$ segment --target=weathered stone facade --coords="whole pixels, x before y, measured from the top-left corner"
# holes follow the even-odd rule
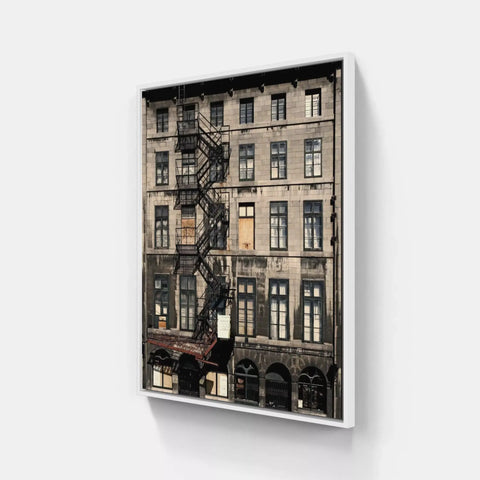
[[[209,120],[211,103],[223,101],[223,125],[229,126],[231,155],[226,180],[213,186],[227,199],[229,211],[229,226],[225,249],[213,249],[210,254],[217,273],[228,277],[234,295],[224,311],[231,319],[233,351],[227,363],[228,394],[218,400],[244,403],[336,418],[342,418],[341,359],[341,333],[342,297],[341,293],[342,197],[342,65],[337,63],[320,68],[318,78],[302,78],[302,71],[281,72],[279,83],[267,82],[262,86],[262,76],[235,84],[243,87],[209,93],[204,96],[188,97],[193,88],[186,84],[184,104],[194,104],[197,111]],[[181,211],[175,208],[176,190],[175,161],[180,155],[176,150],[176,117],[175,90],[170,98],[157,100],[154,95],[143,98],[143,210],[144,254],[143,299],[144,341],[155,328],[155,274],[168,276],[168,310],[167,331],[179,336],[191,336],[193,332],[182,330],[180,324],[179,275],[175,274],[176,250],[175,229],[181,225]],[[322,286],[321,337],[320,341],[306,341],[305,334],[304,282],[309,280]],[[288,280],[288,308],[285,339],[272,339],[270,331],[271,305],[271,280]],[[239,335],[239,313],[238,308],[239,278],[255,279],[254,320],[254,335]],[[169,376],[167,389],[152,386],[153,367],[149,359],[160,347],[144,342],[144,388],[179,393],[178,369],[183,361],[181,352],[177,352],[178,366],[162,370]],[[305,202],[321,202],[321,249],[305,250]],[[272,249],[271,228],[271,202],[287,202],[287,249]],[[237,397],[239,377],[235,375],[236,369],[245,359],[254,363],[257,372],[252,374],[252,388],[258,388],[258,396],[253,401]],[[253,249],[242,249],[239,211],[242,204],[254,205]],[[306,140],[321,139],[321,176],[306,176]],[[271,142],[286,142],[286,179],[272,179]],[[155,246],[155,206],[168,206],[168,245]],[[254,179],[241,179],[239,165],[240,145],[254,144]],[[304,407],[315,402],[298,398],[300,374],[308,370],[310,379],[319,371],[316,387],[305,387],[308,394],[322,396],[322,406]],[[168,152],[168,184],[156,185],[156,152]],[[272,120],[272,95],[285,94],[286,119]],[[306,116],[306,96],[310,90],[319,91],[321,101],[318,115]],[[240,99],[253,98],[254,122],[240,123]],[[268,399],[276,396],[267,389],[283,388],[281,377],[289,389],[285,408]],[[207,397],[205,372],[210,368],[208,364],[200,364],[198,374],[198,396]],[[157,109],[168,109],[168,129],[164,132],[157,131]],[[195,274],[197,297],[204,292],[206,285],[201,275]],[[202,221],[202,211],[197,205],[195,222]],[[283,81],[290,72],[291,81]]]

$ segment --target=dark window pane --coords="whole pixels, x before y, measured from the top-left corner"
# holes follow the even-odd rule
[[[253,123],[254,121],[254,99],[252,98],[240,99],[240,124]]]
[[[168,108],[161,108],[156,111],[157,132],[167,132],[168,130]]]

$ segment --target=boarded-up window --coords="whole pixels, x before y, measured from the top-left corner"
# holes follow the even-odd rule
[[[237,324],[237,334],[244,336],[255,336],[256,300],[256,283],[255,279],[249,278],[238,278],[237,292],[237,303],[238,307]]]
[[[195,214],[195,206],[183,206],[181,210],[181,236],[183,245],[195,245],[195,225],[196,221]]]
[[[248,250],[252,250],[255,248],[254,243],[254,223],[255,221],[254,204],[239,204],[239,249]]]
[[[209,395],[223,397],[228,397],[228,375],[225,373],[221,373],[212,371],[207,373],[206,378],[206,394]]]
[[[321,342],[323,334],[323,322],[324,300],[324,284],[320,281],[303,281],[303,315],[304,319],[303,332],[303,337],[304,341],[313,342]]]
[[[311,90],[305,90],[305,116],[310,117],[321,116],[321,89],[315,89]]]

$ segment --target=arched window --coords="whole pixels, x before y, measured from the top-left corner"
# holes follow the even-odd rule
[[[309,367],[304,369],[299,377],[298,386],[298,408],[307,409],[313,412],[322,413],[326,413],[326,380],[324,374],[317,368],[313,367]]]
[[[172,361],[168,353],[164,350],[158,350],[153,353],[151,360],[152,368],[152,387],[159,388],[172,389]]]
[[[267,371],[265,379],[266,381],[266,407],[289,411],[291,408],[291,378],[288,369],[282,364],[277,363],[270,366]]]
[[[199,395],[199,389],[200,369],[196,360],[191,355],[183,355],[180,360],[180,365],[178,373],[179,389],[179,394],[198,397]]]
[[[258,369],[252,361],[246,359],[239,362],[235,370],[235,398],[238,400],[258,404],[259,396],[259,380]]]

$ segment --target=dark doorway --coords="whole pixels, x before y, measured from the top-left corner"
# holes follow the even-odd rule
[[[283,364],[274,364],[269,367],[266,376],[266,407],[282,410],[291,411],[291,378],[288,370]]]
[[[200,370],[198,364],[194,358],[189,356],[183,356],[180,362],[180,367],[178,372],[179,390],[179,394],[184,395],[196,397],[200,396],[199,395],[199,388]]]

